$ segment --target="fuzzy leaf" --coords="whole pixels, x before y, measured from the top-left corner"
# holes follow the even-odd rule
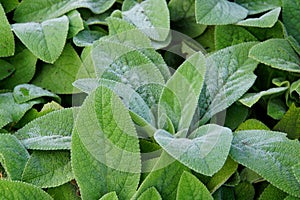
[[[5,180],[0,180],[0,184],[1,198],[4,199],[18,199],[27,200],[38,199],[49,200],[53,200],[53,198],[48,194],[40,188],[37,187],[30,184],[25,183],[21,182],[17,182]]]
[[[268,40],[263,42],[256,45],[250,50],[249,55],[252,58],[264,64],[269,65],[274,68],[291,72],[296,72],[300,73],[300,58],[286,39],[270,39]]]
[[[33,77],[35,73],[37,60],[36,56],[35,56],[27,49],[25,49],[18,53],[14,56],[8,59],[9,63],[10,63],[14,66],[15,70],[11,75],[4,80],[0,82],[0,86],[7,89],[12,89],[16,86],[23,83],[28,83]]]
[[[112,6],[115,0],[83,0],[77,1],[79,0],[54,0],[50,1],[46,0],[41,0],[37,4],[35,0],[23,0],[16,10],[14,14],[14,20],[18,22],[26,22],[31,21],[40,22],[49,19],[58,17],[68,12],[77,8],[88,8],[93,12],[98,14],[104,12]]]
[[[291,35],[300,43],[300,26],[298,22],[299,20],[299,16],[300,12],[298,8],[300,7],[300,0],[296,0],[292,1],[288,0],[282,0],[282,4],[283,8],[282,14],[283,22],[286,28],[288,33]]]
[[[202,199],[209,200],[213,200],[213,199],[210,193],[202,182],[199,181],[195,176],[190,173],[185,171],[185,172],[182,173],[178,186],[176,199],[179,200],[183,200],[183,199],[187,200]]]
[[[216,125],[212,124],[208,124],[200,127],[190,134],[188,138],[177,138],[167,132],[163,130],[159,130],[155,133],[154,138],[165,151],[180,162],[197,172],[206,175],[210,176],[214,174],[221,169],[225,162],[229,152],[232,138],[232,134],[230,129]]]
[[[100,86],[86,98],[78,114],[72,136],[72,165],[76,180],[80,188],[82,198],[87,199],[98,199],[103,195],[109,192],[116,191],[119,198],[124,199],[130,198],[136,190],[139,182],[141,166],[140,153],[139,145],[137,135],[127,109],[126,108],[119,97],[106,87]]]
[[[300,159],[298,155],[300,154],[300,146],[299,142],[295,140],[293,141],[288,139],[285,134],[278,132],[263,130],[249,130],[247,131],[240,131],[235,134],[232,142],[232,146],[230,152],[231,157],[239,163],[251,169],[260,175],[276,187],[292,195],[300,197],[300,183],[296,178],[293,171],[293,166],[300,163]]]
[[[54,99],[59,102],[60,102],[60,97],[55,94],[41,88],[31,84],[22,84],[20,85],[19,85],[14,88],[13,95],[16,102],[20,104],[40,97],[50,97]]]
[[[260,194],[259,200],[276,200],[280,199],[284,200],[287,195],[286,193],[277,188],[270,184],[264,189],[264,190],[261,195]]]
[[[8,177],[8,179],[13,180],[21,180],[22,174],[26,164],[30,156],[26,149],[25,148],[13,135],[5,134],[0,134],[0,161]]]
[[[239,102],[248,107],[251,107],[256,103],[264,96],[275,94],[281,93],[287,90],[289,88],[287,87],[279,87],[275,88],[271,88],[265,91],[261,91],[258,93],[246,93],[240,100],[239,98]]]
[[[247,16],[248,11],[246,9],[239,5],[233,2],[230,2],[226,0],[212,0],[208,1],[204,0],[196,0],[196,19],[197,23],[201,24],[210,25],[223,25],[235,23],[243,19]]]
[[[68,32],[69,26],[69,19],[65,16],[61,16],[63,17],[48,20],[41,23],[30,22],[28,23],[21,23],[13,24],[12,27],[13,31],[26,47],[36,56],[40,59],[46,62],[50,63],[54,63],[58,58],[62,52],[63,48],[64,48]]]
[[[224,48],[237,44],[245,42],[256,41],[257,41],[256,37],[255,37],[248,31],[243,27],[238,26],[234,25],[226,25],[224,26],[216,26],[215,29],[215,43],[216,49],[220,49]]]
[[[77,32],[79,32],[84,29],[83,22],[82,17],[81,19],[80,13],[76,10],[70,11],[67,15],[69,22],[69,28],[67,37],[68,39],[73,37],[79,33]]]
[[[72,171],[70,157],[70,153],[66,151],[53,151],[55,152],[47,151],[34,151],[31,156],[27,163],[22,176],[22,181],[35,185],[42,188],[55,187],[63,184],[69,181],[74,178]]]
[[[150,187],[150,188],[146,190],[146,191],[141,194],[141,196],[136,200],[150,200],[148,199],[155,200],[162,200],[162,199],[159,193],[155,188],[156,187]]]
[[[18,6],[19,2],[19,0],[9,0],[11,1],[4,0],[0,0],[0,2],[2,5],[6,13],[7,13],[13,10]]]
[[[12,74],[15,70],[14,66],[7,62],[3,60],[0,60],[0,81],[6,78]]]
[[[71,137],[73,126],[73,122],[77,112],[77,108],[67,108],[69,109],[64,109],[52,112],[36,119],[27,124],[22,128],[17,131],[15,135],[28,149],[41,150],[51,150],[70,149]]]
[[[173,124],[176,131],[187,130],[189,127],[194,113],[197,106],[198,98],[200,94],[203,84],[206,70],[206,62],[205,58],[201,52],[196,53],[190,57],[178,68],[174,74],[168,81],[165,88],[163,90],[159,101],[158,108],[158,118],[162,119],[163,114],[164,115],[168,116],[171,120]],[[163,128],[165,122],[160,121],[158,122],[163,126],[158,128]]]
[[[287,133],[288,137],[294,139],[298,139],[300,136],[300,108],[295,106],[295,104],[292,104],[289,109],[282,118],[275,126],[273,129],[279,131]]]
[[[110,192],[106,194],[99,199],[100,200],[118,200],[118,196],[117,196],[116,192]]]
[[[83,76],[82,74],[78,74],[81,67],[82,63],[79,57],[73,47],[69,44],[67,44],[59,59],[53,64],[43,64],[43,68],[40,72],[36,74],[35,78],[32,81],[33,84],[51,91],[57,94],[71,94],[77,92],[71,84],[76,80],[78,76]]]
[[[222,111],[231,105],[241,97],[253,84],[256,78],[253,72],[255,69],[258,63],[254,60],[248,57],[249,50],[252,46],[256,44],[255,42],[250,42],[248,43],[244,43],[233,46],[220,50],[215,53],[211,54],[207,59],[207,66],[209,66],[206,71],[205,82],[198,101],[199,109],[199,113],[196,112],[197,119],[201,119],[198,124],[203,124],[207,122],[213,115]]]
[[[166,40],[169,34],[170,28],[170,18],[168,8],[165,0],[147,0],[140,3],[136,4],[129,10],[122,12],[124,19],[130,22],[136,26],[140,30],[152,39],[158,41],[162,41]]]
[[[72,200],[80,200],[81,198],[76,193],[78,192],[75,185],[72,184],[74,184],[71,180],[71,183],[67,183],[57,187],[52,188],[48,188],[47,191],[48,194],[57,200],[67,200],[65,199]]]
[[[281,11],[281,9],[282,8],[278,7],[266,13],[258,18],[249,18],[238,22],[237,25],[246,26],[250,26],[264,28],[269,28],[274,26],[277,21]]]
[[[247,14],[251,15],[261,13],[281,6],[282,5],[281,0],[235,0],[235,2],[244,7],[248,10],[249,13]]]
[[[13,34],[11,30],[10,25],[7,18],[6,17],[4,10],[1,4],[0,5],[0,33],[1,37],[0,44],[0,57],[6,57],[11,56],[14,54],[15,48],[15,43]]]

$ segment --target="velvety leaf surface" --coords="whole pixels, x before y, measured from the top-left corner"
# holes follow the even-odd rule
[[[57,151],[53,152],[49,151],[34,151],[31,155],[27,163],[22,176],[22,181],[35,185],[42,188],[55,187],[63,184],[69,181],[74,178],[71,166],[70,153],[67,151]]]
[[[165,0],[147,0],[140,3],[136,4],[128,10],[122,12],[123,18],[128,21],[135,25],[135,26],[149,37],[154,40],[160,41],[164,41],[167,37],[169,33],[170,28],[170,24],[169,22],[170,18],[168,8]]]
[[[259,199],[262,200],[272,200],[285,199],[285,196],[286,198],[288,194],[287,194],[279,189],[270,184],[269,184],[264,190],[262,194],[260,195]]]
[[[155,133],[154,138],[165,151],[173,157],[185,165],[197,172],[206,175],[210,176],[214,174],[221,169],[224,164],[229,152],[230,147],[232,138],[232,134],[230,129],[216,125],[212,124],[208,124],[200,127],[190,134],[188,138],[183,138],[175,137],[169,133],[163,130],[159,130]]]
[[[56,200],[67,200],[65,199],[72,200],[80,200],[80,198],[78,194],[75,194],[79,191],[75,188],[77,187],[71,183],[67,183],[60,186],[52,188],[49,188],[48,187],[47,192],[50,196]]]
[[[236,3],[225,0],[213,0],[209,1],[203,0],[196,0],[196,17],[197,23],[201,24],[212,25],[223,25],[235,23],[243,19],[247,16],[248,11],[244,8]]]
[[[76,80],[78,76],[85,76],[82,74],[78,74],[79,70],[82,65],[82,63],[78,55],[72,46],[69,43],[65,48],[58,60],[53,64],[44,64],[42,69],[35,77],[32,82],[34,84],[57,94],[71,94],[77,92],[71,84]]]
[[[98,199],[103,195],[109,192],[116,191],[119,198],[127,199],[133,195],[137,188],[139,181],[141,165],[138,140],[137,135],[127,109],[116,94],[106,87],[100,86],[92,93],[87,97],[78,114],[72,138],[72,164],[75,176],[81,191],[82,198],[91,199]]]
[[[58,17],[68,12],[77,8],[87,8],[96,13],[101,13],[105,11],[112,6],[115,0],[80,0],[82,1],[74,0],[55,0],[51,1],[45,0],[40,0],[38,3],[34,0],[23,0],[15,12],[14,16],[14,20],[18,22],[26,22],[31,21],[40,22],[49,19]]]
[[[150,188],[146,190],[146,191],[141,194],[141,196],[136,200],[150,200],[148,199],[157,200],[162,200],[162,199],[159,193],[155,188],[156,187],[150,187]]]
[[[282,18],[283,16],[283,21],[289,34],[293,36],[299,43],[300,41],[300,30],[300,26],[298,22],[299,18],[300,10],[298,9],[300,5],[300,1],[298,0],[291,1],[287,0],[282,0],[283,7]]]
[[[14,66],[7,62],[3,60],[0,60],[0,66],[1,64],[0,73],[0,81],[6,78],[12,74],[15,70]]]
[[[71,135],[74,123],[74,119],[79,109],[73,108],[67,108],[69,109],[64,109],[52,112],[48,114],[38,118],[32,121],[22,128],[17,131],[16,136],[28,149],[41,150],[53,150],[66,149],[70,149]]]
[[[67,37],[68,39],[73,37],[79,33],[80,31],[84,29],[83,21],[80,14],[77,10],[74,10],[67,13],[67,15],[69,22],[69,28]]]
[[[281,11],[281,10],[280,6],[279,8],[276,8],[266,13],[258,18],[249,18],[238,22],[237,25],[246,26],[250,26],[264,28],[269,28],[274,26],[277,21]]]
[[[187,130],[190,125],[193,115],[197,106],[198,99],[203,85],[206,68],[206,61],[204,55],[200,53],[196,53],[188,58],[177,70],[174,75],[170,78],[166,84],[166,86],[163,90],[159,101],[158,108],[158,114],[159,120],[164,120],[163,115],[168,116],[171,120],[173,124],[176,131]],[[159,121],[160,126],[165,124],[163,121]]]
[[[55,94],[41,88],[31,84],[20,84],[14,88],[13,95],[16,102],[20,104],[40,97],[50,97],[54,99],[59,102],[60,102],[60,97]]]
[[[0,33],[1,37],[0,44],[0,57],[6,57],[14,55],[15,47],[14,37],[10,27],[10,25],[6,16],[3,8],[1,4],[0,6]]]
[[[254,42],[249,42],[236,45],[223,49],[211,54],[207,58],[207,65],[208,67],[206,72],[204,85],[201,92],[198,103],[198,114],[196,111],[196,119],[201,119],[199,123],[202,124],[206,123],[212,116],[228,107],[232,104],[244,94],[251,87],[255,80],[256,76],[253,72],[257,65],[256,61],[248,57],[248,53],[251,47],[257,43]]]
[[[118,198],[116,192],[111,192],[109,193],[108,193],[101,197],[100,200],[118,200]]]
[[[12,25],[12,29],[17,36],[28,49],[36,56],[40,59],[46,62],[50,63],[54,63],[58,58],[62,52],[63,48],[64,48],[68,32],[69,26],[69,19],[65,16],[61,16],[63,17],[48,20],[41,23],[30,22],[26,23],[17,23]]]
[[[286,39],[271,39],[266,41],[265,41],[256,45],[250,50],[249,55],[252,58],[264,64],[269,65],[274,68],[291,72],[300,72],[300,58]]]
[[[282,5],[281,0],[235,0],[235,2],[244,7],[248,10],[248,14],[251,15],[264,12],[281,6]]]
[[[3,88],[8,89],[12,89],[19,84],[26,83],[28,83],[33,77],[35,73],[36,69],[37,58],[27,49],[25,49],[20,52],[15,55],[15,56],[8,59],[9,63],[15,68],[15,71],[8,77],[0,82],[0,86]]]
[[[300,136],[300,108],[295,106],[296,105],[292,104],[288,111],[285,114],[282,118],[275,126],[273,129],[279,131],[287,133],[288,137],[292,139],[298,139]]]
[[[239,163],[251,169],[260,175],[276,187],[294,196],[300,196],[300,184],[296,178],[293,171],[293,167],[300,162],[299,156],[300,150],[300,146],[298,141],[293,141],[288,139],[284,133],[262,130],[249,130],[247,131],[240,131],[235,134],[232,142],[232,146],[230,152],[231,157]]]
[[[199,181],[195,176],[190,173],[185,171],[185,172],[182,173],[178,186],[176,199],[179,200],[185,200],[204,199],[211,200],[213,199],[210,193],[202,182]]]
[[[40,188],[37,187],[26,183],[21,182],[17,182],[5,180],[0,180],[0,184],[1,198],[6,199],[18,199],[27,200],[38,199],[49,200],[53,200],[53,198],[48,194]]]
[[[25,148],[13,135],[5,134],[0,134],[0,158],[1,164],[7,174],[9,180],[21,180],[23,170],[24,170],[26,163],[28,160],[30,156],[26,149]]]

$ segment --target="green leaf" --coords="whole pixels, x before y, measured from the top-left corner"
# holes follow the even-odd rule
[[[9,123],[13,122],[15,123],[19,121],[29,109],[31,109],[34,104],[41,103],[41,102],[39,99],[20,104],[16,103],[15,101],[12,93],[0,93],[0,117],[1,115],[0,122],[0,129]]]
[[[258,18],[249,18],[238,22],[237,25],[246,26],[250,26],[264,28],[270,28],[274,26],[278,19],[279,15],[281,11],[281,7],[278,7],[266,13]]]
[[[43,64],[43,68],[40,72],[36,74],[35,78],[34,78],[31,83],[51,91],[57,94],[71,94],[77,92],[71,84],[76,80],[78,76],[82,76],[82,74],[78,74],[79,70],[82,66],[81,60],[80,59],[76,52],[70,44],[67,44],[59,59],[53,64]]]
[[[207,185],[208,190],[212,193],[213,193],[223,185],[234,173],[237,169],[238,168],[238,164],[229,157],[228,157],[225,163],[221,169],[215,174],[212,177],[206,185]]]
[[[253,171],[247,168],[245,168],[241,171],[240,176],[242,182],[245,181],[246,181],[252,184],[255,183],[262,181],[264,181],[264,179],[259,175]]]
[[[80,197],[76,194],[77,192],[76,186],[71,183],[67,183],[60,186],[52,188],[48,188],[46,192],[56,200],[67,200],[65,199],[72,200],[80,200]]]
[[[66,151],[34,151],[31,156],[27,163],[22,176],[22,181],[35,185],[42,188],[55,187],[63,184],[69,182],[73,178],[73,174],[71,166],[70,153]]]
[[[229,128],[233,130],[237,128],[242,122],[244,122],[248,116],[249,114],[249,110],[247,107],[237,103],[235,103],[226,110],[226,116],[224,126]]]
[[[292,104],[289,109],[278,123],[277,123],[273,129],[277,131],[279,131],[287,133],[288,137],[292,139],[296,139],[300,138],[300,107],[296,107],[295,104]]]
[[[6,13],[7,13],[13,10],[18,6],[19,2],[19,0],[8,0],[10,1],[4,0],[0,0],[0,2],[2,5]]]
[[[189,127],[193,117],[193,115],[197,106],[198,99],[203,85],[206,68],[206,62],[205,58],[201,52],[196,53],[190,57],[178,68],[174,74],[168,81],[165,88],[163,90],[159,101],[158,108],[158,118],[162,119],[163,114],[164,115],[168,116],[171,120],[173,124],[176,131],[187,130]],[[163,125],[166,123],[159,121],[159,124]]]
[[[290,91],[289,91],[291,98],[295,99],[296,102],[299,102],[300,98],[300,79],[296,81],[291,84]]]
[[[253,72],[257,66],[257,62],[250,58],[248,56],[249,49],[257,43],[254,42],[250,42],[248,43],[244,43],[229,47],[218,51],[212,54],[207,57],[207,66],[208,66],[205,77],[205,82],[199,98],[198,107],[199,105],[199,113],[196,112],[197,119],[202,119],[198,122],[202,124],[206,123],[213,115],[222,111],[231,105],[241,97],[253,84],[256,78]]]
[[[206,25],[198,24],[196,23],[195,14],[195,1],[193,0],[184,1],[178,0],[171,0],[168,4],[169,9],[170,13],[170,17],[171,21],[175,22],[177,22],[172,24],[173,26],[172,28],[181,32],[186,35],[187,35],[192,38],[196,37],[202,34],[205,30],[207,26]]]
[[[58,17],[68,12],[77,8],[88,8],[93,12],[98,14],[104,12],[112,6],[115,0],[80,0],[82,1],[74,0],[55,0],[51,1],[45,0],[40,0],[38,4],[33,0],[23,0],[16,10],[14,14],[14,20],[18,22],[27,22],[31,21],[40,22],[49,19]]]
[[[68,109],[63,109],[56,111],[51,112],[47,114],[32,121],[22,128],[17,131],[15,135],[28,149],[41,150],[51,150],[70,149],[71,137],[73,126],[73,122],[76,115],[78,111],[76,108],[66,108]]]
[[[26,183],[20,182],[11,181],[5,180],[0,180],[0,184],[1,198],[6,199],[18,199],[27,200],[38,199],[49,200],[53,200],[53,198],[40,188],[37,187]]]
[[[10,76],[15,70],[14,66],[7,62],[3,60],[0,60],[0,67],[1,65],[0,72],[0,81]]]
[[[30,156],[29,154],[22,144],[12,135],[6,134],[0,134],[0,161],[8,177],[8,179],[13,180],[21,180],[22,174],[26,164]],[[3,191],[1,189],[1,195]]]
[[[213,199],[210,193],[203,183],[198,180],[195,176],[190,173],[185,171],[185,172],[182,173],[178,186],[176,199],[179,200],[189,200],[200,199],[213,200]]]
[[[272,38],[282,38],[286,37],[286,31],[284,26],[282,22],[278,20],[272,28],[268,28],[250,27],[243,27],[245,28],[260,41],[264,41],[269,39]]]
[[[256,119],[248,119],[237,128],[236,131],[243,130],[270,130],[268,126],[267,126],[263,123],[260,121]]]
[[[288,196],[283,200],[299,200],[299,198],[292,196],[288,195],[290,196]]]
[[[274,119],[279,120],[283,117],[287,110],[287,107],[285,103],[282,99],[280,99],[273,97],[275,98],[270,98],[270,100],[268,102],[267,108],[267,112],[268,116],[272,117]]]
[[[40,97],[50,97],[54,99],[58,102],[60,102],[60,97],[55,94],[41,88],[31,84],[22,84],[20,85],[19,85],[14,88],[13,95],[16,102],[20,104]]]
[[[249,13],[247,14],[252,15],[264,12],[278,7],[281,7],[281,0],[235,0],[235,2],[244,7],[248,10]]]
[[[259,200],[274,200],[283,199],[281,200],[285,199],[286,196],[287,198],[287,194],[284,192],[273,186],[274,185],[269,184],[264,190],[262,194],[260,195]]]
[[[8,62],[14,66],[15,70],[9,77],[2,81],[0,81],[0,86],[7,89],[12,89],[19,84],[26,83],[28,83],[33,77],[35,73],[37,58],[27,49],[25,49],[18,53],[14,56],[8,59]]]
[[[286,38],[289,42],[290,44],[299,55],[300,55],[300,45],[294,37],[289,35],[289,36],[286,37]]]
[[[140,3],[136,4],[128,10],[122,12],[123,18],[133,24],[150,38],[157,41],[162,41],[166,40],[169,34],[170,28],[170,20],[169,11],[165,0],[147,0]]]
[[[264,64],[269,65],[274,68],[287,71],[290,72],[300,72],[300,59],[292,47],[286,39],[270,39],[268,40],[263,42],[256,45],[250,50],[249,55],[252,58]]]
[[[141,194],[141,196],[136,200],[150,200],[148,199],[155,200],[162,200],[162,199],[159,193],[155,188],[156,187],[150,187],[150,188],[146,190],[146,191]]]
[[[14,54],[15,48],[14,37],[10,27],[10,25],[7,18],[6,17],[4,10],[0,2],[0,33],[1,37],[0,44],[0,57],[6,57],[11,56]]]
[[[26,47],[36,56],[40,59],[44,61],[44,62],[53,63],[57,60],[61,53],[65,45],[69,27],[69,19],[65,16],[61,16],[63,17],[48,20],[41,23],[33,23],[35,22],[13,24],[12,27],[13,31]]]
[[[79,33],[80,31],[84,29],[83,22],[82,17],[81,19],[80,13],[76,10],[72,10],[74,11],[70,11],[67,15],[69,22],[69,28],[67,38],[69,39],[73,37]]]
[[[209,1],[203,0],[196,0],[196,19],[197,23],[201,24],[210,25],[221,25],[232,24],[237,22],[243,19],[247,16],[248,11],[246,9],[239,5],[233,2],[230,2],[226,0],[213,0]]]
[[[112,80],[126,84],[130,85],[134,90],[142,85],[150,83],[157,83],[164,84],[164,79],[162,75],[154,63],[152,63],[150,59],[140,52],[131,47],[122,44],[104,40],[99,40],[94,46],[92,52],[92,56],[95,67],[96,73],[98,78],[103,78]]]
[[[78,114],[72,136],[72,164],[76,180],[80,188],[82,198],[87,199],[95,199],[111,191],[116,191],[117,195],[122,199],[128,199],[133,195],[137,188],[139,182],[141,166],[140,153],[139,145],[137,135],[129,115],[128,111],[119,98],[119,97],[106,87],[100,86],[86,98]]]
[[[235,199],[234,190],[234,188],[230,187],[222,186],[222,187],[218,189],[214,194],[213,192],[213,196],[215,200],[230,200]]]
[[[238,26],[234,25],[225,25],[223,26],[216,26],[215,29],[215,45],[217,50],[220,49],[228,47],[233,45],[242,43],[244,42],[257,41],[256,37],[255,37],[248,31],[243,27]]]
[[[255,189],[253,185],[251,183],[247,182],[240,182],[234,189],[236,199],[254,199],[255,193]]]
[[[73,38],[73,41],[76,46],[82,47],[89,46],[93,45],[94,42],[98,40],[102,37],[106,35],[106,33],[104,32],[99,31],[95,30],[84,30],[80,32]]]
[[[230,129],[213,124],[209,124],[200,127],[190,134],[188,138],[177,138],[167,132],[163,130],[159,130],[155,133],[154,138],[165,151],[177,160],[192,169],[197,172],[205,175],[210,176],[214,174],[221,169],[225,162],[229,152],[232,138],[232,134]]]
[[[287,90],[289,88],[287,87],[279,87],[275,88],[271,88],[265,91],[261,91],[257,93],[246,93],[240,100],[239,98],[239,102],[248,107],[251,107],[261,99],[262,97],[275,94],[281,93]]]
[[[177,188],[181,175],[184,171],[188,171],[189,169],[171,157],[170,157],[164,150],[158,159],[154,160],[154,164],[153,168],[150,169],[150,172],[145,179],[141,184],[139,188],[135,194],[132,199],[135,199],[142,195],[146,190],[150,188],[155,187],[161,196],[163,200],[172,200],[176,199]]]
[[[299,43],[300,41],[300,26],[298,22],[299,17],[298,17],[300,13],[299,9],[298,9],[300,5],[300,1],[298,0],[291,1],[289,0],[282,0],[282,4],[283,8],[282,14],[283,22],[286,28],[288,33],[294,37]]]
[[[239,131],[234,136],[230,152],[231,157],[239,163],[251,169],[260,175],[272,184],[278,188],[294,196],[300,196],[300,184],[295,177],[293,171],[293,167],[300,162],[299,154],[300,152],[300,146],[299,142],[295,140],[293,141],[288,139],[285,134],[278,132],[263,130],[249,130],[247,131]]]
[[[101,197],[100,200],[118,200],[118,196],[117,196],[116,192],[112,192],[108,193]]]

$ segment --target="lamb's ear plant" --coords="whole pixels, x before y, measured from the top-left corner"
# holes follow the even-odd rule
[[[300,0],[253,1],[247,0],[190,0],[186,1],[176,0],[82,0],[40,0],[37,4],[36,0],[0,0],[0,199],[88,199],[153,200],[221,199],[300,199],[300,78]]]

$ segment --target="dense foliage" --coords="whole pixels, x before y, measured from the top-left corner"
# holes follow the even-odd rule
[[[0,199],[84,199],[88,200],[99,199],[177,200],[196,199],[300,199],[300,44],[300,0],[169,0],[50,0],[0,0],[0,173]]]

